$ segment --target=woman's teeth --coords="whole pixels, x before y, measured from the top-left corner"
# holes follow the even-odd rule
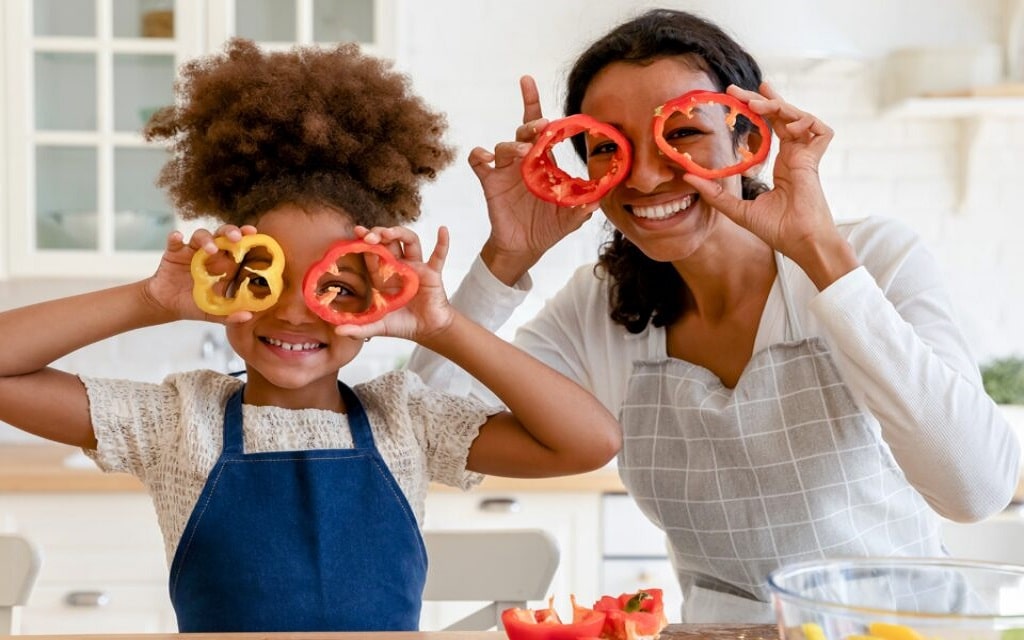
[[[695,198],[692,194],[678,200],[653,206],[634,206],[631,211],[635,216],[647,219],[659,220],[668,218],[690,207],[693,203]]]
[[[320,347],[320,343],[288,343],[269,337],[264,340],[271,345],[289,351],[306,351],[318,349]]]

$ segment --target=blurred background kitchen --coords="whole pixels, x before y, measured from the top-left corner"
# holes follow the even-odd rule
[[[821,169],[834,214],[840,218],[876,215],[899,217],[921,233],[939,258],[978,363],[1024,352],[1024,206],[1020,205],[1024,139],[1024,0],[667,0],[660,2],[616,0],[1,0],[0,19],[0,309],[145,277],[156,267],[167,231],[182,226],[153,182],[167,154],[142,141],[139,130],[155,109],[170,102],[176,67],[193,56],[219,51],[225,39],[238,34],[278,49],[296,43],[354,41],[395,62],[432,106],[446,112],[460,160],[426,188],[418,232],[431,240],[440,224],[450,227],[453,244],[445,275],[451,290],[459,283],[489,231],[482,195],[465,158],[471,149],[510,138],[522,115],[517,78],[525,73],[537,77],[546,116],[558,116],[567,66],[588,42],[628,16],[657,5],[695,10],[724,26],[759,57],[769,79],[788,100],[824,119],[837,133]],[[155,631],[175,629],[166,599],[166,567],[149,500],[133,482],[73,468],[82,458],[36,446],[42,442],[0,423],[0,531],[24,531],[46,548],[46,563],[23,623],[25,633]],[[541,482],[491,483],[467,495],[433,489],[428,497],[427,528],[541,526],[557,536],[563,556],[551,593],[589,598],[654,585],[668,588],[671,607],[679,598],[660,537],[623,494],[613,469],[603,474]],[[74,353],[57,364],[78,372],[158,381],[171,371],[200,367],[234,371],[239,365],[215,323],[185,322],[137,331]],[[535,290],[503,332],[507,338],[557,290],[576,266],[593,260],[605,231],[600,213],[581,231],[559,244],[533,271]],[[376,338],[342,374],[357,383],[400,365],[413,347],[406,341]],[[1003,545],[970,531],[974,551],[997,552],[1019,548],[1019,533]]]
[[[558,116],[566,67],[584,44],[624,17],[659,3],[616,0],[430,0],[6,0],[0,7],[3,52],[0,144],[0,307],[4,308],[151,273],[167,231],[179,224],[153,180],[166,154],[142,141],[137,132],[154,109],[169,102],[176,66],[189,57],[218,50],[229,35],[239,34],[279,48],[295,42],[359,41],[375,53],[392,58],[433,106],[446,112],[460,160],[426,190],[422,217],[415,227],[429,239],[440,224],[451,227],[453,247],[445,279],[456,286],[487,234],[488,224],[478,184],[464,160],[471,148],[509,138],[522,115],[517,78],[526,72],[538,78],[546,115]],[[822,117],[837,133],[821,169],[835,216],[885,215],[901,218],[920,232],[939,257],[979,362],[1024,351],[1024,216],[1019,185],[1024,129],[1024,3],[1019,0],[866,0],[668,1],[659,4],[694,10],[724,25],[758,56],[769,77],[788,100]],[[182,323],[137,332],[74,354],[60,364],[83,372],[156,379],[184,367],[232,368],[237,365],[216,324]],[[533,272],[536,289],[504,334],[535,311],[577,265],[593,259],[604,227],[599,213],[588,226],[553,250]],[[402,362],[412,348],[409,342],[374,340],[346,373],[352,382],[374,376]],[[0,439],[19,438],[10,428],[0,428]]]

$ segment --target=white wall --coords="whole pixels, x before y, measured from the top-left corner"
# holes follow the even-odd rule
[[[924,236],[941,261],[965,329],[979,361],[1013,352],[1024,353],[1024,252],[1016,246],[1024,241],[1024,212],[1018,187],[1024,146],[1024,116],[968,120],[891,117],[879,107],[884,54],[908,47],[966,46],[1005,41],[1011,0],[868,0],[676,1],[661,4],[696,10],[716,20],[764,59],[771,79],[790,101],[820,116],[837,131],[821,169],[836,217],[875,214],[902,218]],[[414,85],[432,105],[448,113],[451,140],[458,148],[459,160],[425,191],[423,218],[415,226],[428,238],[441,223],[450,227],[454,242],[445,277],[451,289],[459,282],[487,234],[488,223],[479,186],[464,159],[474,145],[488,146],[510,137],[522,116],[517,77],[528,72],[538,79],[546,115],[560,114],[562,80],[576,52],[620,19],[654,3],[617,0],[399,0],[398,66],[412,74]],[[61,364],[85,373],[157,380],[169,371],[194,366],[226,367],[222,353],[203,356],[202,342],[213,326],[183,322],[174,326],[143,330],[69,356]],[[557,246],[534,271],[536,290],[502,335],[511,336],[514,326],[534,313],[578,265],[593,259],[603,232],[599,215],[581,231]],[[357,382],[391,368],[412,349],[407,341],[380,339],[372,341],[343,377]],[[63,293],[68,283],[0,283],[0,309]],[[824,55],[839,55],[839,62],[821,62]],[[0,428],[0,440],[14,437]]]

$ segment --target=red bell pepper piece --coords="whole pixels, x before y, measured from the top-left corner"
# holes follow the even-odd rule
[[[617,597],[604,596],[595,603],[594,610],[604,612],[606,616],[601,636],[611,640],[637,640],[656,637],[667,624],[667,619],[664,612],[662,589],[651,588],[632,593],[624,593]]]
[[[653,121],[653,131],[656,144],[664,154],[689,172],[707,179],[715,179],[737,174],[764,161],[770,150],[771,133],[764,118],[750,110],[747,104],[728,94],[703,90],[695,90],[669,101],[656,109]],[[706,167],[697,162],[686,152],[680,152],[664,137],[666,121],[676,112],[691,115],[694,108],[708,104],[719,104],[728,108],[725,121],[730,130],[734,129],[738,117],[743,116],[752,122],[760,135],[760,144],[753,153],[744,147],[738,148],[742,158],[735,164],[723,167]]]
[[[376,321],[409,302],[418,290],[419,278],[414,269],[394,256],[386,247],[357,240],[342,240],[332,245],[322,259],[312,265],[305,274],[302,285],[303,297],[308,307],[323,320],[334,325],[351,324],[368,324]],[[365,309],[354,312],[332,308],[332,303],[341,289],[337,285],[321,287],[320,280],[324,275],[339,275],[338,261],[341,257],[353,253],[369,253],[380,257],[376,275],[380,282],[386,285],[397,276],[397,291],[383,291],[371,287],[369,304]]]
[[[542,199],[563,206],[576,206],[596,202],[628,176],[632,161],[631,146],[626,138],[615,128],[584,114],[576,114],[549,123],[540,133],[532,148],[523,159],[521,169],[524,184],[533,194]],[[575,135],[584,132],[612,140],[617,146],[607,172],[598,178],[588,179],[571,176],[557,166],[551,151],[556,144]]]
[[[599,636],[605,623],[605,613],[578,606],[573,596],[573,622],[564,624],[552,606],[553,598],[549,599],[549,608],[533,610],[518,608],[505,609],[501,615],[502,624],[509,640],[577,640],[581,638],[595,638]]]

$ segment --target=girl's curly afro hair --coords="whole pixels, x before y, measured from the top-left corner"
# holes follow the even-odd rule
[[[362,53],[356,44],[346,44],[328,49],[312,47],[265,53],[249,40],[232,39],[222,53],[186,62],[175,86],[177,104],[159,109],[144,129],[146,140],[168,140],[173,157],[163,168],[157,183],[168,191],[182,218],[209,216],[236,225],[254,222],[260,215],[281,204],[324,205],[346,210],[357,224],[389,226],[411,222],[419,216],[421,183],[432,179],[453,159],[454,151],[442,139],[447,126],[444,115],[431,110],[410,89],[409,78],[391,69],[391,63]]]

